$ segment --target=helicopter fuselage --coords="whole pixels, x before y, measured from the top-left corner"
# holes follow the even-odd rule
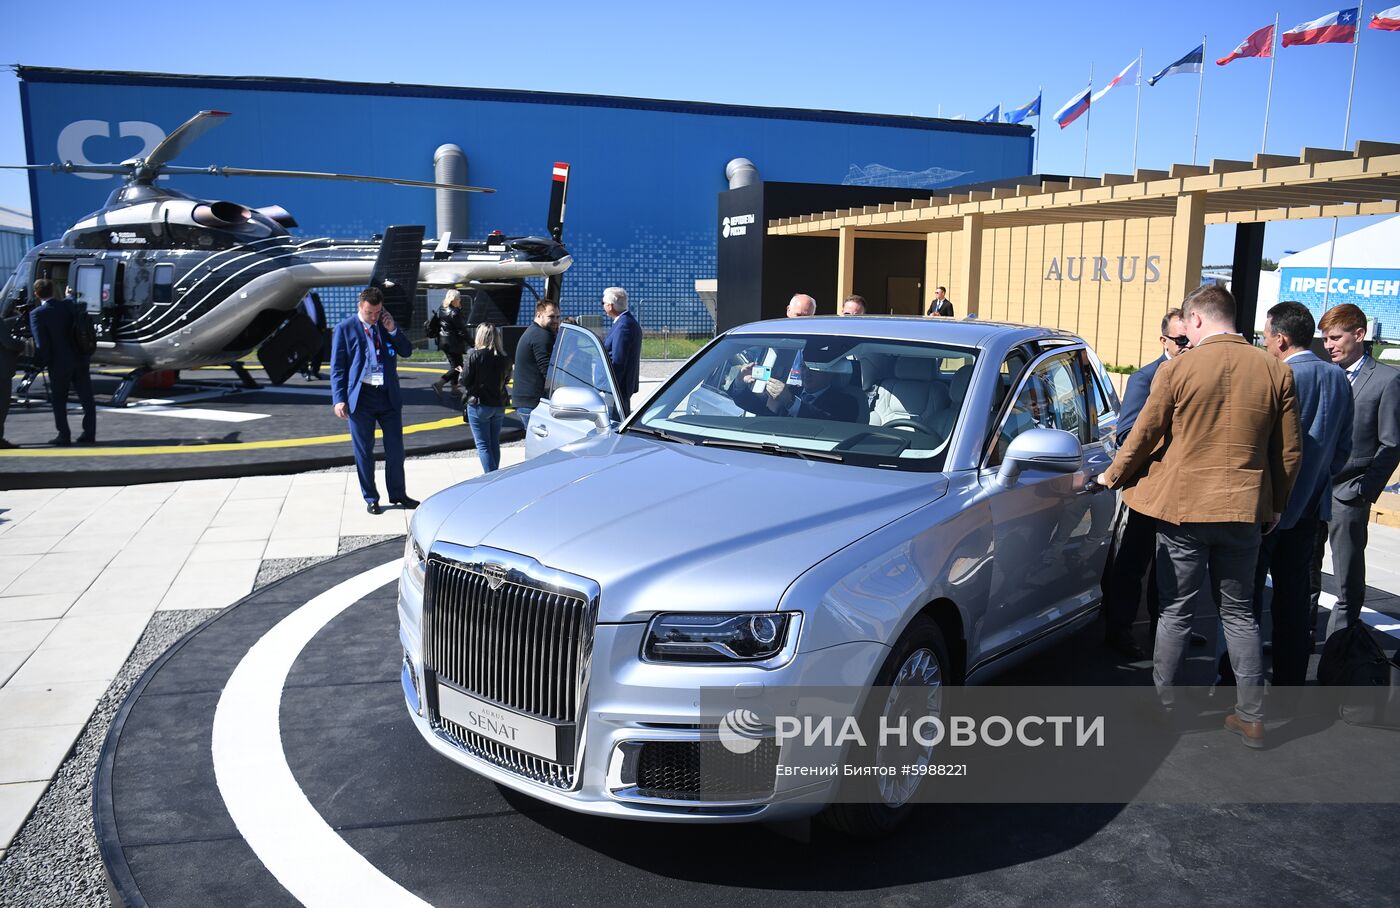
[[[253,350],[274,331],[311,288],[368,284],[380,249],[378,238],[354,240],[292,236],[285,227],[296,223],[282,209],[251,209],[236,203],[200,201],[166,189],[138,186],[115,192],[107,207],[78,222],[61,238],[32,248],[0,295],[0,305],[23,301],[34,278],[49,277],[90,312],[98,328],[98,347],[92,362],[152,370],[181,369],[231,362]],[[485,242],[425,241],[419,271],[419,286],[442,288],[561,275],[572,262],[567,250],[553,238],[493,236]]]

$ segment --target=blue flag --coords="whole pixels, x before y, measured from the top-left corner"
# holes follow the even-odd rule
[[[1031,102],[1021,107],[1005,111],[1004,118],[1007,123],[1017,124],[1030,117],[1035,116],[1039,116],[1041,111],[1041,96],[1039,93],[1036,98]]]
[[[1203,44],[1147,79],[1149,86],[1154,86],[1159,81],[1169,75],[1184,73],[1198,73],[1202,72],[1203,54]]]
[[[1000,105],[998,104],[982,117],[977,122],[1000,122]]]

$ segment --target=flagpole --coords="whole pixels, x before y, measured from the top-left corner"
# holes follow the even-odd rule
[[[1133,114],[1133,173],[1137,172],[1137,138],[1138,126],[1142,121],[1142,48],[1138,48],[1138,99],[1137,110]]]
[[[1037,123],[1034,147],[1034,160],[1033,169],[1038,175],[1039,171],[1038,161],[1039,145],[1039,141],[1041,133],[1042,123],[1043,93],[1043,86],[1039,86],[1037,100]]]
[[[1348,94],[1348,100],[1344,124],[1344,132],[1342,148],[1345,149],[1349,140],[1349,129],[1353,96],[1359,51],[1359,38],[1364,20],[1364,0],[1361,0],[1358,7],[1356,28],[1353,42],[1354,46],[1353,59]],[[1324,291],[1323,310],[1327,310],[1330,294],[1330,286],[1340,217],[1334,217],[1332,239],[1329,246],[1328,263]]]
[[[1261,153],[1266,153],[1271,103],[1271,99],[1275,65],[1279,50],[1278,42],[1279,15],[1276,11],[1275,23],[1271,40],[1271,61],[1265,112],[1263,138],[1261,142]]]
[[[1202,63],[1198,83],[1198,95],[1196,108],[1195,123],[1193,131],[1193,145],[1192,164],[1196,164],[1199,132],[1200,113],[1203,90],[1203,81],[1206,59],[1206,42],[1207,36],[1203,35],[1202,44]]]
[[[1091,123],[1092,107],[1092,90],[1093,66],[1091,62],[1090,66],[1088,92],[1088,98],[1089,106],[1085,113],[1086,123],[1086,130],[1084,140],[1084,145],[1082,171],[1081,176],[1087,176],[1087,159],[1089,144],[1089,131]]]

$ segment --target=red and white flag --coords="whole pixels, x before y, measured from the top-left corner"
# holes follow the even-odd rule
[[[1274,40],[1274,25],[1269,25],[1255,31],[1228,55],[1216,61],[1217,65],[1223,66],[1236,59],[1247,57],[1271,58]]]
[[[1140,64],[1140,58],[1137,58],[1129,64],[1116,76],[1102,88],[1092,95],[1091,103],[1096,104],[1114,87],[1125,80]],[[1136,81],[1140,74],[1135,74],[1132,81]]]
[[[1368,24],[1368,28],[1389,31],[1400,31],[1400,5],[1373,14],[1372,18]]]
[[[1355,43],[1358,30],[1359,8],[1354,8],[1336,11],[1311,21],[1300,24],[1282,34],[1281,42],[1284,47],[1296,45],[1313,45],[1329,43]]]

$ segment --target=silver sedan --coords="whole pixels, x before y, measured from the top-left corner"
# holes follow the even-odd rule
[[[976,683],[1047,647],[1095,616],[1116,513],[1116,496],[1095,494],[1089,479],[1108,464],[1118,400],[1099,360],[1080,338],[1056,330],[985,322],[894,318],[807,318],[749,324],[716,337],[631,417],[621,421],[604,353],[592,333],[563,325],[542,399],[528,427],[528,462],[452,487],[424,502],[412,522],[400,587],[399,610],[405,699],[417,730],[438,753],[496,782],[564,808],[606,816],[681,822],[776,820],[811,814],[814,783],[835,801],[841,780],[792,782],[779,768],[802,757],[794,748],[762,747],[747,759],[754,783],[719,796],[703,791],[696,765],[715,752],[718,716],[706,714],[696,693],[703,688],[828,687],[849,691],[851,714],[878,708],[870,689]],[[910,809],[911,785],[879,784],[865,803],[832,803],[825,814],[847,831],[874,834],[891,828]]]

